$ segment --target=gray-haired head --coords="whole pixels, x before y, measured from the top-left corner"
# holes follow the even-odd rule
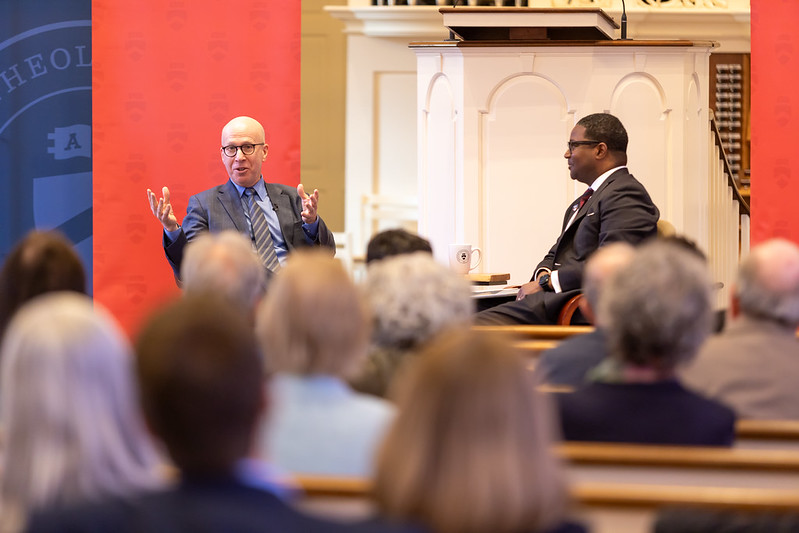
[[[435,260],[429,253],[417,252],[388,258],[370,264],[364,284],[364,291],[374,316],[373,342],[379,346],[412,350],[446,327],[468,323],[471,319],[474,309],[470,286],[466,280]]]
[[[672,371],[679,364],[693,357],[710,330],[712,316],[711,287],[707,268],[697,256],[674,244],[653,241],[638,248],[631,263],[617,272],[601,293],[599,319],[606,328],[611,352],[622,364],[637,367],[649,368],[665,373]]]
[[[799,328],[799,247],[790,241],[778,238],[769,240],[753,248],[750,254],[741,264],[738,275],[735,296],[742,314],[779,323],[791,329]]]
[[[3,474],[0,478],[0,498],[3,511],[0,517],[0,530],[14,530],[10,525],[36,509],[48,506],[70,505],[112,496],[122,496],[158,485],[157,471],[158,459],[140,418],[132,368],[131,346],[111,315],[87,296],[71,292],[54,292],[37,297],[22,307],[9,324],[2,346],[0,393],[4,434]]]
[[[253,249],[250,240],[233,229],[216,233],[207,232],[192,240],[187,248],[181,268],[184,292],[194,294],[205,292],[212,292],[226,298],[232,303],[252,312],[264,294],[267,286],[267,279],[263,264]]]

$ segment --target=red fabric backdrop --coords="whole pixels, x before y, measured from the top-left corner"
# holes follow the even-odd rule
[[[300,1],[290,0],[242,0],[228,4],[211,0],[144,0],[137,2],[92,0],[93,75],[94,284],[95,299],[110,308],[129,333],[134,333],[147,313],[164,300],[175,296],[178,292],[161,248],[161,227],[148,208],[145,191],[169,186],[179,220],[184,216],[189,196],[228,179],[219,153],[221,128],[229,119],[239,115],[251,115],[265,125],[270,150],[263,172],[268,181],[297,185],[300,177]]]
[[[799,149],[799,37],[796,31],[796,23],[799,19],[799,2],[795,0],[751,0],[752,106],[751,180],[752,238],[753,245],[771,237],[785,237],[799,244],[799,163],[794,157]]]

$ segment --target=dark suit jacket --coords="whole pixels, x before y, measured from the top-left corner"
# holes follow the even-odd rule
[[[310,517],[297,511],[270,493],[244,485],[231,478],[227,479],[187,481],[172,490],[149,493],[125,500],[116,499],[105,502],[34,514],[26,530],[30,533],[345,533],[414,533],[414,528],[389,524],[374,524],[351,527]]]
[[[582,272],[586,261],[590,255],[600,247],[608,243],[621,241],[636,244],[657,234],[657,223],[660,213],[642,184],[635,179],[625,167],[611,174],[579,211],[573,223],[566,229],[566,225],[579,204],[579,199],[570,205],[564,216],[562,233],[553,246],[537,266],[536,271],[545,268],[549,270],[557,270],[559,282],[564,292],[580,288],[582,283]]]
[[[655,383],[588,383],[573,393],[556,394],[564,440],[636,443],[648,444],[708,446],[728,446],[733,444],[734,438],[735,415],[732,410],[722,404],[703,397],[686,389],[675,380],[668,380]]]
[[[544,382],[555,385],[563,385],[578,387],[584,383],[587,373],[604,359],[608,353],[604,331],[596,328],[593,332],[581,335],[575,335],[564,340],[557,346],[542,353],[536,365],[536,371]]]
[[[544,292],[534,293],[519,301],[500,305],[478,314],[476,320],[478,324],[556,323],[560,310],[569,299],[580,292],[583,268],[588,257],[601,246],[614,242],[627,242],[635,245],[657,234],[658,209],[643,186],[623,167],[611,174],[578,212],[574,221],[567,229],[566,225],[579,204],[579,199],[575,200],[565,212],[561,235],[536,268],[533,275],[540,269],[557,270],[562,293]]]
[[[165,233],[163,238],[166,257],[177,279],[179,279],[180,268],[186,243],[205,231],[235,230],[247,234],[248,228],[243,208],[236,187],[229,179],[227,182],[190,197],[186,215],[183,220],[180,234],[174,242],[168,243]],[[277,214],[283,236],[289,251],[306,246],[325,246],[335,251],[335,240],[320,216],[316,241],[311,241],[304,232],[301,218],[302,202],[295,188],[280,184],[265,183],[266,190]]]
[[[795,513],[765,512],[742,512],[726,510],[701,509],[693,508],[670,508],[660,512],[654,527],[654,533],[799,533],[799,516]]]

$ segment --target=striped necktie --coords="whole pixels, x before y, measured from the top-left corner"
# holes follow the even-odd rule
[[[582,208],[591,196],[593,193],[593,189],[589,187],[585,192],[580,198],[580,202],[577,211]]]
[[[248,215],[251,223],[251,237],[257,252],[267,270],[273,273],[280,270],[280,265],[274,248],[274,244],[264,212],[253,198],[255,192],[253,188],[246,188],[243,195],[243,200],[245,211]]]

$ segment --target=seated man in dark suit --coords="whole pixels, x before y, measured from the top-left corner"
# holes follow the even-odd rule
[[[150,532],[301,533],[353,531],[350,527],[310,518],[291,508],[276,495],[277,485],[247,458],[254,445],[256,429],[268,403],[262,360],[247,316],[224,300],[205,296],[188,295],[154,316],[144,328],[137,342],[135,367],[144,415],[149,427],[164,444],[180,474],[180,480],[173,489],[140,494],[134,497],[35,514],[27,530],[35,533],[54,532]]]
[[[265,182],[261,170],[268,151],[264,129],[259,122],[249,117],[242,116],[233,119],[223,128],[221,140],[221,158],[229,177],[227,182],[190,197],[186,215],[181,227],[171,206],[169,188],[163,187],[163,197],[159,198],[148,188],[147,193],[151,210],[164,228],[163,243],[166,256],[178,281],[185,244],[204,231],[236,230],[251,239],[269,274],[278,270],[292,249],[307,246],[326,246],[335,251],[334,237],[317,213],[319,195],[317,189],[307,196],[301,183],[296,189],[285,185]]]
[[[584,264],[592,253],[605,244],[621,241],[636,244],[656,235],[659,212],[644,187],[626,170],[628,135],[620,121],[613,115],[599,113],[583,117],[572,130],[565,155],[572,179],[589,186],[585,193],[570,205],[564,216],[562,233],[553,246],[536,268],[531,281],[523,285],[516,301],[499,305],[477,314],[476,324],[555,324],[561,309],[569,299],[580,292]]]
[[[557,395],[564,439],[569,440],[684,445],[732,445],[734,438],[735,414],[728,407],[685,389],[676,378],[676,369],[693,358],[712,325],[711,285],[707,269],[700,258],[677,245],[655,241],[639,248],[629,265],[619,270],[600,293],[598,320],[607,333],[609,356],[592,374],[593,381],[570,393]]]

